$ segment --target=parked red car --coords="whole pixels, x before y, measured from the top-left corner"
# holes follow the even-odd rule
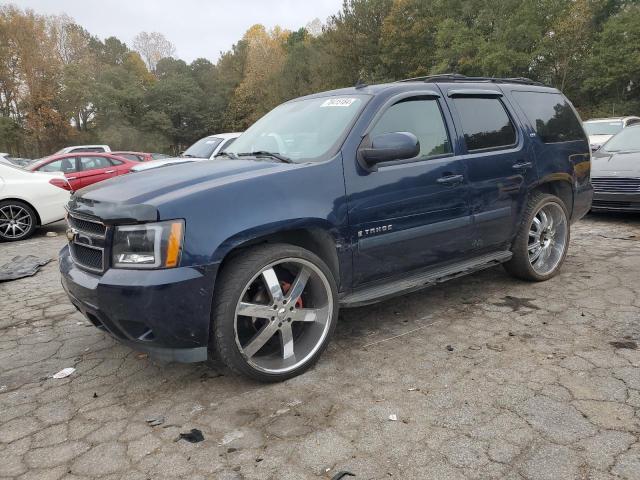
[[[27,167],[28,170],[46,172],[62,172],[74,191],[112,177],[128,173],[138,162],[129,160],[112,154],[87,152],[76,153],[50,156],[38,161]]]

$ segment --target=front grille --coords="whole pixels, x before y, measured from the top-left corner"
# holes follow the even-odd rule
[[[591,182],[596,192],[609,193],[640,193],[640,178],[631,178],[609,177],[602,177],[600,178],[592,178]]]
[[[103,261],[103,250],[98,248],[91,247],[72,242],[70,246],[72,255],[77,264],[88,269],[101,272],[104,270]]]
[[[104,237],[106,233],[106,228],[104,224],[93,221],[86,220],[75,216],[69,215],[68,218],[68,223],[70,227],[87,234]]]
[[[68,212],[67,221],[73,235],[70,239],[70,252],[73,260],[79,267],[93,272],[102,273],[105,269],[105,248],[107,232],[107,228],[103,223],[96,219],[91,219],[85,216],[79,215],[73,212]]]

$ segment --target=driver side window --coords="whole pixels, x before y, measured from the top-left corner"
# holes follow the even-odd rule
[[[452,150],[444,120],[437,100],[433,98],[413,97],[402,100],[388,108],[382,115],[370,133],[371,137],[387,133],[400,132],[409,132],[414,134],[420,142],[420,150],[419,157],[426,157],[450,154]]]

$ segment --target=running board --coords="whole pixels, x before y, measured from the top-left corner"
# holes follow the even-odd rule
[[[465,261],[447,265],[437,268],[412,274],[405,278],[364,288],[350,293],[340,300],[340,305],[344,307],[354,307],[366,305],[386,299],[396,295],[407,293],[438,284],[461,276],[506,262],[513,256],[511,251],[501,251],[473,258]]]

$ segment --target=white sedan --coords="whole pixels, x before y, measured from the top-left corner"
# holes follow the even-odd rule
[[[173,157],[150,161],[142,162],[131,169],[131,172],[139,172],[182,163],[188,163],[207,159],[212,160],[221,152],[234,142],[241,134],[240,131],[235,133],[224,133],[208,136],[201,139],[192,145],[179,157]]]
[[[0,241],[13,241],[25,239],[32,235],[37,227],[62,220],[65,214],[64,207],[70,199],[70,187],[63,174],[59,173],[44,173],[27,171],[18,167],[0,163]]]

